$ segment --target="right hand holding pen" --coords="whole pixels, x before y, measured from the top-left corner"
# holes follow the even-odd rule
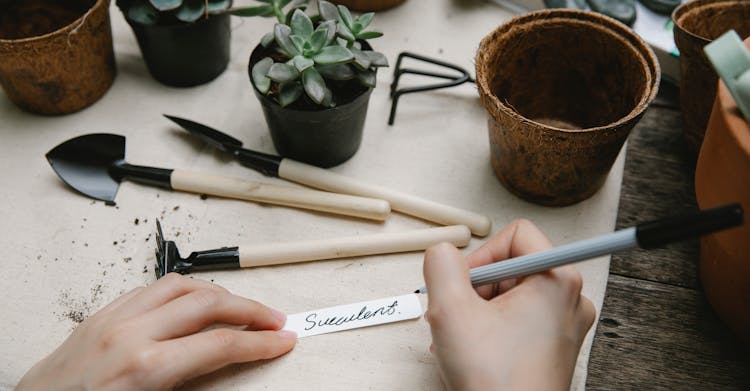
[[[433,339],[431,351],[436,355],[444,382],[450,390],[565,390],[569,388],[580,346],[595,317],[595,308],[587,298],[581,295],[582,281],[580,273],[572,266],[565,266],[515,280],[472,288],[468,269],[546,249],[552,246],[541,231],[527,220],[516,220],[466,258],[453,245],[441,244],[428,249],[425,255],[424,272],[429,298],[428,310],[425,316],[430,325]]]

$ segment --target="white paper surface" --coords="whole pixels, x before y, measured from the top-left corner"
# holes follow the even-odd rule
[[[233,245],[302,240],[424,228],[435,225],[394,212],[383,224],[288,208],[174,192],[127,182],[119,188],[116,207],[94,202],[69,189],[53,172],[43,155],[58,143],[85,133],[110,132],[127,136],[127,161],[136,164],[197,170],[296,187],[285,180],[265,177],[242,166],[174,126],[162,113],[181,116],[215,127],[243,141],[246,147],[275,154],[260,106],[251,89],[247,68],[249,53],[274,21],[260,18],[233,19],[231,62],[227,71],[211,83],[193,88],[172,88],[158,84],[148,74],[132,32],[113,3],[111,10],[118,75],[110,91],[94,106],[69,116],[47,117],[24,113],[0,94],[0,161],[3,183],[0,193],[0,314],[0,389],[11,389],[31,366],[60,345],[83,317],[89,316],[124,292],[153,282],[155,218],[160,218],[166,238],[175,241],[181,253]],[[361,148],[351,160],[330,170],[356,178],[490,216],[494,234],[518,216],[532,219],[557,245],[612,231],[615,225],[623,161],[621,154],[602,189],[586,201],[565,208],[550,208],[528,203],[510,194],[495,177],[490,164],[486,117],[474,85],[402,96],[394,126],[387,126],[392,68],[378,73],[378,87],[372,92]],[[274,360],[229,367],[185,384],[182,389],[209,390],[441,390],[442,386],[436,361],[429,351],[431,339],[428,323],[421,319],[300,339],[292,352]],[[422,252],[415,252],[248,269],[195,273],[192,277],[215,282],[238,294],[291,314],[342,303],[394,296],[423,285]],[[398,52],[407,50],[458,64],[473,73],[473,61],[480,39],[513,15],[487,1],[408,0],[400,6],[376,15],[372,25],[386,34],[372,43],[394,64]],[[608,275],[608,257],[576,264],[584,278],[584,294],[600,309]],[[571,389],[583,389],[593,329],[582,347]],[[464,254],[475,250],[485,241],[473,237]],[[424,79],[402,77],[403,86],[425,83]]]
[[[297,333],[298,338],[384,324],[396,322],[420,317],[423,312],[420,302],[416,294],[409,294],[400,296],[342,305],[289,315],[283,329],[293,331]]]

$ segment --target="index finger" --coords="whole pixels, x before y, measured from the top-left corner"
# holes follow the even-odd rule
[[[479,248],[467,256],[467,262],[470,268],[475,268],[511,258],[544,250],[552,246],[549,240],[536,225],[525,219],[516,219]],[[476,291],[482,298],[489,299],[509,289],[516,284],[514,280],[477,287]]]
[[[516,219],[479,248],[468,255],[467,260],[470,268],[482,266],[506,259],[540,251],[552,247],[552,244],[539,228],[530,221],[525,219]]]

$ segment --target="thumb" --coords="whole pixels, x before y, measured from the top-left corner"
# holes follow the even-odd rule
[[[470,281],[468,264],[463,255],[457,248],[450,244],[446,243],[441,243],[426,249],[423,270],[424,276],[430,303],[447,305],[451,303],[459,302],[476,295]]]

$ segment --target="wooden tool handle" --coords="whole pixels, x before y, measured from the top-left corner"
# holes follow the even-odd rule
[[[466,225],[473,234],[482,237],[487,235],[491,229],[491,221],[488,217],[475,213],[378,186],[364,183],[327,170],[288,159],[283,159],[279,168],[279,176],[292,181],[324,190],[355,195],[382,199],[389,202],[392,209],[430,221],[445,225]]]
[[[460,247],[464,247],[469,243],[471,236],[469,229],[465,226],[459,225],[401,232],[394,232],[357,236],[282,243],[270,243],[240,246],[240,267],[252,267],[348,257],[414,251],[423,250],[437,243],[448,242]]]
[[[176,190],[258,202],[326,212],[381,221],[385,220],[390,212],[390,206],[388,202],[380,199],[367,198],[321,191],[260,183],[239,179],[183,170],[174,170],[171,176],[171,187]]]

